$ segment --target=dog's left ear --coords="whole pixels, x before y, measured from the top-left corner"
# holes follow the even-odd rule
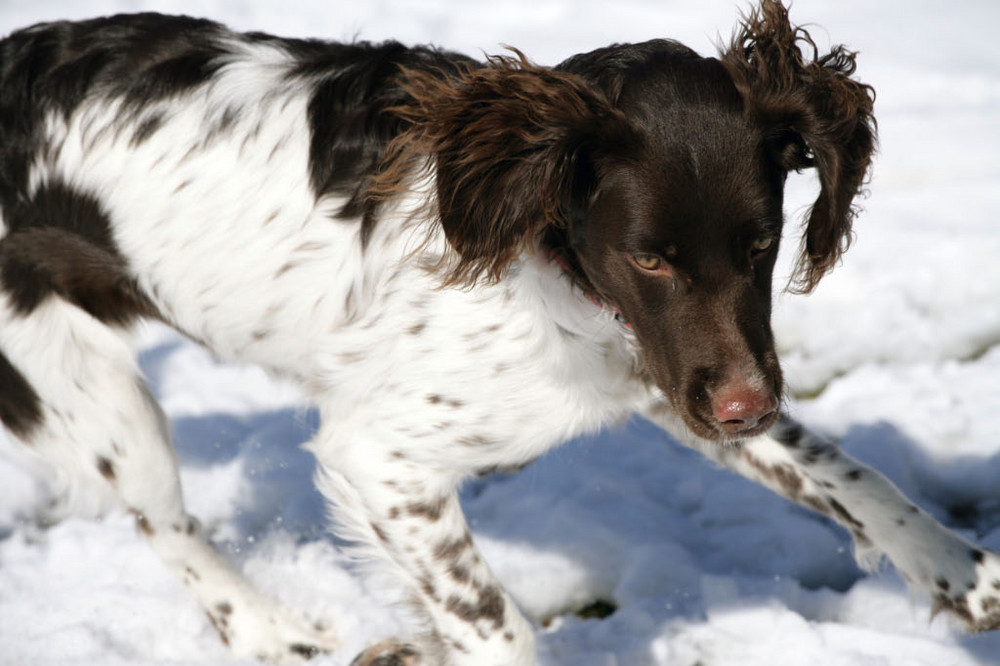
[[[838,45],[821,57],[807,30],[790,25],[787,9],[777,0],[762,0],[759,9],[748,15],[721,59],[748,106],[770,137],[770,147],[778,162],[786,171],[815,166],[819,174],[820,192],[808,215],[801,254],[793,281],[796,291],[810,292],[833,266],[850,243],[852,221],[857,212],[853,200],[863,189],[876,143],[876,123],[873,115],[874,93],[872,88],[851,78],[855,70],[855,54]],[[812,52],[810,61],[804,58],[800,45]]]
[[[456,73],[404,71],[403,86],[413,101],[393,111],[410,125],[390,149],[387,163],[391,173],[393,160],[430,158],[436,183],[436,216],[458,259],[446,264],[448,283],[471,284],[480,279],[498,281],[512,260],[550,225],[563,226],[596,187],[592,156],[602,145],[620,146],[627,141],[628,127],[621,113],[612,107],[601,92],[576,75],[532,65],[518,51],[516,56],[490,57],[485,67],[464,66]]]

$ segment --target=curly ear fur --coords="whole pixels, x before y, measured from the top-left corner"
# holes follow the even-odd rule
[[[517,50],[515,56],[490,56],[485,66],[462,65],[459,73],[403,71],[403,85],[412,102],[391,110],[410,124],[410,128],[395,140],[371,190],[376,194],[396,191],[421,156],[431,155],[436,181],[436,213],[447,239],[459,255],[457,263],[448,267],[447,283],[471,284],[480,279],[499,280],[512,260],[549,226],[565,226],[578,197],[587,197],[592,187],[592,170],[585,164],[597,144],[622,144],[628,131],[624,118],[599,91],[575,75],[533,65]]]
[[[771,130],[776,158],[786,170],[815,166],[819,173],[820,194],[808,214],[801,255],[793,279],[793,290],[804,293],[812,290],[850,244],[852,223],[857,211],[853,201],[864,185],[876,143],[876,124],[873,114],[874,90],[850,77],[856,70],[855,54],[838,45],[821,57],[808,31],[790,24],[787,10],[778,0],[762,0],[760,8],[748,14],[720,60],[745,98],[748,108]],[[808,62],[801,51],[803,46],[812,52]]]

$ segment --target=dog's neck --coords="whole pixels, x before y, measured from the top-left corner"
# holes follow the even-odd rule
[[[558,266],[561,270],[582,293],[589,300],[598,307],[613,312],[614,318],[621,323],[628,326],[620,311],[599,294],[581,267],[576,252],[570,247],[564,232],[557,229],[551,229],[546,235],[541,246],[550,261]]]

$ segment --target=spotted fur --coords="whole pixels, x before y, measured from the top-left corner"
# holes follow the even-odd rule
[[[257,33],[237,34],[209,21],[148,14],[38,25],[0,40],[0,418],[10,433],[68,471],[70,497],[95,514],[120,504],[134,515],[138,529],[192,590],[223,640],[239,655],[280,661],[310,657],[339,645],[333,631],[291,616],[258,593],[213,549],[184,508],[164,417],[141,380],[127,332],[142,318],[164,321],[227,359],[253,363],[300,382],[321,413],[322,425],[309,446],[319,462],[318,486],[336,510],[340,531],[397,578],[425,622],[427,635],[372,647],[354,662],[368,666],[527,666],[535,662],[532,629],[479,555],[458,503],[457,487],[471,475],[522,466],[568,438],[644,413],[711,457],[846,526],[862,550],[885,553],[908,579],[977,631],[998,626],[998,557],[966,543],[907,502],[883,478],[778,416],[782,383],[770,328],[771,276],[783,221],[781,192],[788,171],[815,167],[821,191],[807,219],[801,285],[811,288],[843,250],[875,141],[871,88],[854,79],[855,56],[841,47],[816,58],[807,32],[792,28],[783,5],[764,0],[716,61],[668,40],[603,48],[545,69],[518,54],[479,61],[428,47],[283,39]]]

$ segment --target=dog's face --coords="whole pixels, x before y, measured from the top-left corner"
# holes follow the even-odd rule
[[[747,115],[742,98],[718,61],[681,58],[626,80],[617,102],[633,130],[630,146],[607,157],[595,156],[596,184],[586,211],[572,219],[566,235],[580,268],[597,294],[622,313],[640,344],[646,371],[695,433],[710,440],[752,435],[771,426],[777,417],[782,382],[770,326],[772,274],[782,229],[782,195],[786,172],[778,162],[767,133]]]
[[[458,258],[448,279],[461,283],[501,279],[510,263],[526,249],[548,241],[567,256],[581,285],[621,311],[640,344],[646,372],[696,434],[718,442],[749,436],[768,428],[776,420],[782,384],[770,326],[772,274],[781,233],[783,187],[788,171],[816,167],[821,190],[807,218],[797,274],[800,291],[809,291],[836,262],[848,241],[854,210],[852,204],[865,179],[875,141],[872,89],[853,80],[854,55],[840,47],[809,62],[798,46],[815,49],[806,31],[790,26],[786,9],[777,1],[763,0],[759,10],[747,18],[720,59],[703,58],[680,44],[664,40],[613,46],[573,57],[555,69],[535,67],[522,58],[494,58],[483,68],[467,67],[454,77],[408,73],[402,84],[414,101],[396,112],[412,127],[394,144],[374,190],[392,192],[408,165],[429,154],[434,158],[437,217]]]

